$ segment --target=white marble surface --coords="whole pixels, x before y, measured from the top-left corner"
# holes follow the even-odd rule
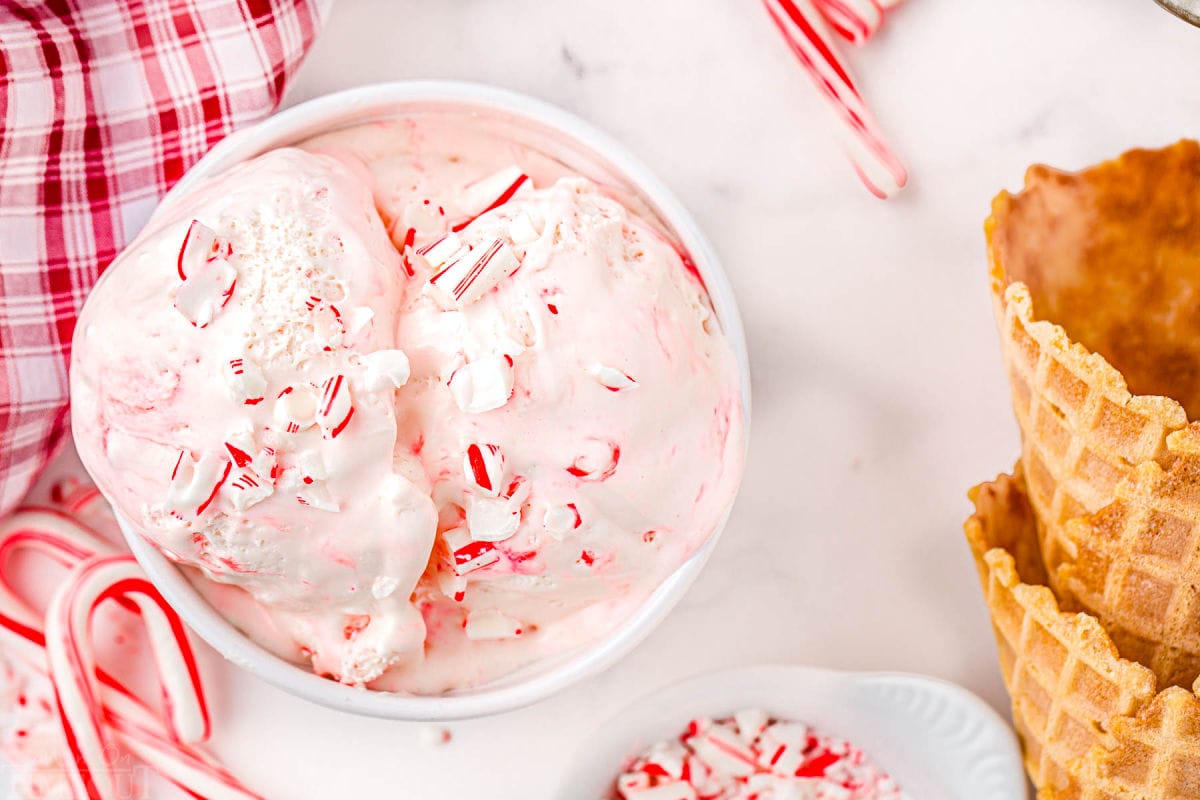
[[[549,796],[570,756],[603,719],[644,692],[704,670],[769,662],[930,673],[962,683],[999,707],[1006,703],[973,567],[960,531],[968,487],[1010,466],[1018,450],[987,297],[981,224],[996,190],[1018,185],[1027,163],[1081,166],[1136,145],[1157,145],[1200,132],[1200,100],[1193,81],[1200,68],[1200,34],[1145,0],[911,0],[890,17],[879,39],[850,55],[869,101],[912,170],[911,188],[890,204],[874,200],[858,185],[833,143],[814,93],[754,0],[570,0],[340,0],[287,102],[371,81],[438,77],[492,82],[559,104],[617,135],[676,191],[711,236],[732,278],[747,323],[756,394],[749,470],[732,522],[710,566],[669,620],[619,667],[532,709],[454,726],[448,746],[424,743],[425,726],[358,719],[302,703],[208,658],[222,756],[273,800],[351,798],[524,800]]]

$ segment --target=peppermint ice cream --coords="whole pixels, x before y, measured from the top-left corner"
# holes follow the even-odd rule
[[[88,300],[77,328],[72,368],[73,428],[82,459],[118,511],[170,558],[201,571],[197,582],[218,608],[263,645],[340,681],[391,690],[434,693],[481,684],[529,663],[593,641],[613,628],[714,532],[732,502],[743,466],[743,413],[737,364],[690,262],[657,228],[608,191],[541,155],[452,116],[429,114],[341,131],[243,163],[172,203],[111,267]]]

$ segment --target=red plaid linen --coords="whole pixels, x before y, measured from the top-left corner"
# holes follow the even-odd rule
[[[0,11],[0,277],[0,515],[18,504],[61,442],[67,428],[67,375],[72,333],[81,304],[100,273],[141,228],[164,193],[215,143],[239,126],[263,117],[277,105],[287,81],[302,59],[331,0],[1,0]]]

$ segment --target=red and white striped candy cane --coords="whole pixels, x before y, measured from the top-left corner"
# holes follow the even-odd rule
[[[112,548],[86,525],[52,509],[26,508],[0,521],[0,640],[8,652],[14,652],[36,670],[45,671],[47,666],[43,617],[2,578],[8,562],[18,551],[34,551],[69,568],[94,555],[112,553]],[[101,686],[105,722],[125,748],[189,793],[214,800],[262,800],[206,753],[173,740],[165,732],[162,721],[118,680],[102,670],[97,670],[97,679]]]
[[[875,0],[814,0],[818,9],[837,33],[855,45],[862,45],[877,31],[883,20],[882,6]]]
[[[893,196],[907,183],[907,171],[885,140],[842,60],[838,55],[822,19],[810,0],[763,0],[765,7],[797,58],[807,70],[819,90],[840,123],[848,156],[863,182],[872,193],[881,198]]]
[[[113,548],[90,528],[61,512],[50,509],[24,509],[0,520],[0,629],[16,632],[17,628],[42,633],[42,616],[20,597],[5,577],[7,564],[20,551],[37,552],[69,569],[83,560],[99,553],[113,553]],[[29,640],[29,636],[22,634],[21,639]],[[36,661],[43,660],[39,653]]]
[[[46,653],[70,757],[67,768],[77,795],[88,800],[119,800],[106,753],[107,744],[101,690],[90,632],[95,609],[108,600],[125,600],[134,603],[140,612],[158,667],[172,739],[185,743],[203,741],[210,732],[209,720],[195,657],[182,622],[140,570],[131,555],[114,555],[89,558],[76,566],[51,601],[46,620]]]

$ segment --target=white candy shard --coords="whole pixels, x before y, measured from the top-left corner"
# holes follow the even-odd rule
[[[315,412],[315,419],[322,431],[323,438],[335,439],[343,432],[354,414],[349,382],[344,375],[338,374],[327,379],[322,385],[322,395]]]
[[[251,359],[244,357],[230,359],[224,366],[223,375],[226,385],[234,399],[246,405],[256,405],[264,400],[267,382],[259,366]]]
[[[296,452],[293,459],[300,476],[302,482],[306,484],[324,480],[329,476],[322,456],[318,451],[311,449],[304,449]]]
[[[509,225],[508,235],[513,244],[519,246],[528,245],[540,238],[543,224],[540,219],[536,222],[529,213],[522,211],[513,218]]]
[[[453,599],[457,602],[461,602],[465,599],[465,595],[467,587],[467,579],[453,571],[439,570],[437,576],[437,580],[439,589],[444,595]]]
[[[476,301],[498,284],[502,279],[511,275],[520,267],[520,261],[508,244],[499,239],[493,239],[468,250],[449,262],[436,274],[430,278],[429,288],[434,297],[446,307],[464,306]]]
[[[525,626],[520,621],[493,609],[481,609],[470,612],[464,625],[466,636],[472,640],[490,640],[514,638],[523,634]]]
[[[618,392],[638,387],[637,381],[623,371],[598,363],[589,368],[589,372],[597,381],[602,386],[614,392]]]
[[[302,485],[297,494],[297,500],[303,505],[309,506],[323,511],[334,512],[340,511],[340,506],[323,483],[313,482],[315,483]]]
[[[194,517],[203,513],[211,504],[231,472],[232,466],[231,462],[219,454],[205,453],[196,461],[187,451],[181,451],[172,472],[166,500],[166,507],[169,512]]]
[[[191,267],[187,277],[176,290],[174,306],[187,321],[197,328],[203,328],[210,324],[217,312],[229,302],[236,284],[237,272],[229,262],[223,259],[213,259]]]
[[[753,745],[767,727],[769,723],[769,715],[761,709],[755,708],[749,708],[734,714],[734,719],[740,738],[748,745]]]
[[[757,771],[757,757],[755,752],[743,742],[731,726],[718,724],[703,732],[686,740],[686,744],[701,759],[716,772],[733,777],[741,777],[753,774]]]
[[[270,497],[273,493],[274,489],[270,482],[251,469],[239,469],[231,480],[227,481],[222,491],[223,495],[229,498],[235,509],[243,511]]]
[[[718,795],[722,790],[711,769],[700,759],[691,753],[686,760],[686,770],[691,784],[701,797]]]
[[[361,360],[366,369],[363,380],[363,386],[369,391],[380,391],[404,386],[410,378],[410,362],[405,353],[398,349],[388,349],[373,352],[362,356]]]
[[[481,413],[502,407],[507,402],[513,391],[514,379],[513,363],[510,356],[489,356],[467,363],[455,371],[450,378],[449,386],[458,407],[466,413]]]
[[[533,186],[528,176],[518,166],[512,165],[498,172],[467,185],[462,191],[457,202],[460,209],[472,219],[460,225],[460,229],[475,218],[508,202],[525,186]]]
[[[652,747],[643,760],[645,766],[650,767],[652,771],[673,779],[682,779],[684,767],[688,751],[677,741],[659,743]]]
[[[330,351],[342,345],[346,332],[346,327],[337,307],[319,298],[310,298],[309,307],[312,313],[311,318],[311,323],[313,331],[311,341],[307,343],[307,349],[314,351]]]
[[[232,295],[238,274],[228,260],[233,253],[230,241],[219,238],[214,230],[193,219],[184,238],[177,260],[177,273],[182,282],[175,294],[175,308],[193,325],[199,328],[206,327],[218,311],[226,305]]]
[[[809,735],[807,727],[800,723],[788,722],[779,722],[771,725],[764,730],[758,742],[759,755],[759,764],[777,775],[792,776],[804,764]]]
[[[488,542],[501,542],[513,536],[520,527],[522,517],[520,504],[504,498],[485,498],[469,497],[467,504],[466,521],[472,540]]]
[[[180,280],[185,281],[200,267],[210,260],[227,260],[232,254],[232,246],[230,242],[217,236],[216,232],[197,220],[193,219],[185,236],[177,259],[177,270]]]
[[[461,255],[466,254],[469,249],[456,234],[451,232],[431,242],[415,251],[415,255],[426,262],[428,268],[438,269]]]
[[[350,309],[343,321],[346,332],[352,336],[356,335],[366,328],[373,319],[375,313],[370,307],[364,306],[357,306]]]
[[[295,433],[306,429],[315,424],[318,398],[312,387],[306,384],[296,384],[287,387],[278,394],[273,411],[274,419],[284,432]]]
[[[463,463],[464,474],[468,483],[486,496],[497,497],[501,493],[505,459],[498,445],[473,443],[468,446]]]
[[[564,535],[582,526],[582,518],[575,503],[571,503],[563,505],[547,507],[543,517],[544,527],[557,539],[561,540]]]

